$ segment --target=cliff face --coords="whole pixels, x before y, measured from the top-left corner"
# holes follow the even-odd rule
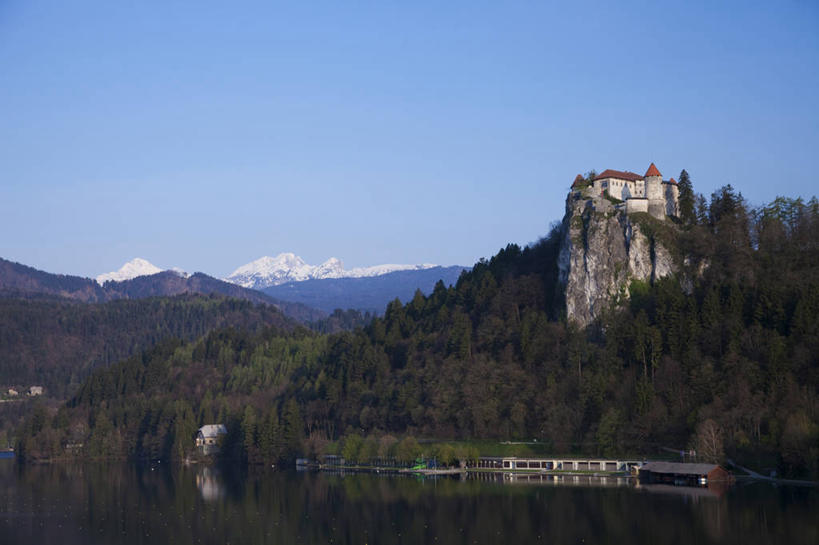
[[[565,287],[567,318],[581,326],[587,325],[600,315],[611,303],[628,297],[629,284],[634,280],[650,282],[673,273],[678,269],[666,244],[661,241],[672,237],[658,235],[672,233],[674,229],[669,220],[659,221],[643,213],[627,214],[603,198],[589,198],[573,191],[567,199],[558,267],[561,282]]]

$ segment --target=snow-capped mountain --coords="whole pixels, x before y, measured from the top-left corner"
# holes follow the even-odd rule
[[[161,272],[163,270],[144,259],[140,258],[136,258],[124,264],[118,271],[101,274],[96,277],[96,281],[101,285],[108,281],[113,281],[120,282],[141,276],[152,275]]]
[[[141,258],[135,258],[122,266],[119,270],[99,275],[96,278],[97,283],[101,285],[108,281],[121,282],[143,276],[147,276],[168,270],[173,272],[182,278],[186,278],[190,275],[179,268],[175,267],[168,269],[162,269]]]
[[[309,265],[301,258],[292,253],[282,253],[274,257],[265,256],[238,268],[223,280],[248,288],[261,289],[291,282],[317,279],[340,278],[357,278],[378,276],[392,272],[411,270],[423,270],[437,266],[432,264],[409,265],[395,264],[386,264],[345,270],[342,261],[336,258],[331,258],[319,265]]]

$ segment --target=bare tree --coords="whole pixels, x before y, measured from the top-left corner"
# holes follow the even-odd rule
[[[723,432],[720,426],[713,420],[709,418],[700,423],[697,427],[695,441],[695,446],[698,458],[704,461],[716,463],[720,463],[724,456],[723,443]]]

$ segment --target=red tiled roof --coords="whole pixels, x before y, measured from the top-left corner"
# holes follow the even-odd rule
[[[676,186],[677,182],[673,177],[666,182],[664,183],[675,184]]]
[[[645,177],[652,176],[660,176],[661,178],[661,174],[653,162],[652,162],[649,167],[645,175]]]
[[[594,180],[604,179],[609,178],[614,178],[621,179],[629,181],[635,181],[642,180],[643,177],[635,173],[628,171],[619,171],[611,169],[607,169],[595,176]]]
[[[586,181],[585,180],[581,174],[578,174],[575,179],[572,185],[572,187],[576,187],[584,183]]]

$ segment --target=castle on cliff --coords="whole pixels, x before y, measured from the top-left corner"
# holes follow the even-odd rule
[[[590,181],[584,179],[579,173],[572,185],[572,191],[591,198],[601,204],[602,200],[613,201],[615,208],[623,210],[627,213],[644,212],[658,219],[663,219],[667,216],[677,217],[679,213],[679,191],[677,183],[673,178],[665,181],[653,161],[643,177],[633,172],[607,169],[597,175]]]

